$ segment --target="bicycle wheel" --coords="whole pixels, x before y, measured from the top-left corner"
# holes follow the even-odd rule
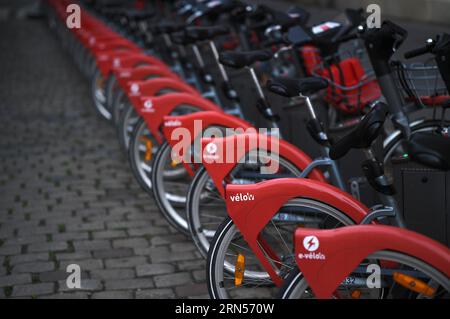
[[[188,173],[183,165],[172,160],[172,148],[165,142],[157,153],[153,165],[152,176],[153,192],[158,206],[163,214],[171,224],[175,226],[180,231],[186,234],[189,234],[186,216],[186,199],[190,185],[193,179]],[[198,164],[201,158],[199,149],[195,150],[194,145],[199,145],[200,136],[190,147],[188,155],[194,154]],[[220,136],[226,136],[226,128],[218,126],[214,128]],[[193,171],[195,169],[192,165]]]
[[[278,289],[251,250],[231,219],[227,217],[216,232],[208,253],[207,264],[207,283],[211,298],[218,299],[241,298],[271,298],[276,296]],[[300,227],[326,229],[333,229],[355,223],[346,215],[332,206],[313,199],[303,198],[296,198],[289,201],[284,205],[260,234],[260,238],[270,245],[271,251],[277,254],[277,261],[269,257],[270,253],[266,253],[267,259],[276,267],[281,278],[286,278],[292,270],[296,268],[293,238],[293,234],[296,228]],[[243,273],[243,279],[241,283],[236,284],[235,275],[235,264],[239,258],[244,258],[246,264],[240,266]]]
[[[225,203],[207,172],[203,167],[196,174],[189,190],[186,208],[186,213],[190,232],[193,240],[202,255],[206,257],[209,249],[210,243],[214,235],[224,218],[228,216]],[[251,151],[247,156],[243,163],[239,163],[233,170],[228,177],[229,184],[247,184],[256,183],[268,179],[299,176],[301,172],[294,164],[282,158],[277,159],[279,162],[279,168],[276,174],[262,174],[258,173],[262,164],[251,163],[249,159],[256,155]]]
[[[159,149],[155,156],[151,177],[153,188],[153,193],[158,207],[170,224],[184,234],[188,234],[188,227],[185,215],[186,196],[192,179],[182,165],[178,163],[174,163],[171,158],[171,153],[172,149],[166,141]]]
[[[119,114],[118,124],[117,127],[117,131],[119,143],[123,151],[126,153],[128,152],[130,141],[130,137],[133,131],[136,124],[140,118],[138,114],[134,108],[127,99],[123,106],[123,110]]]
[[[97,113],[103,118],[107,120],[111,120],[111,114],[106,106],[106,82],[101,73],[100,70],[97,69],[94,73],[91,79],[91,93]]]
[[[112,118],[112,122],[117,126],[121,117],[121,114],[125,108],[125,104],[127,103],[127,98],[123,90],[121,89],[117,89],[113,96],[113,100],[111,110]]]
[[[123,94],[123,97],[118,103],[117,107],[114,112],[116,112],[117,119],[117,129],[119,142],[122,149],[126,152],[128,151],[130,142],[130,136],[133,131],[134,127],[139,119],[139,114],[135,111],[134,107],[128,99]],[[169,93],[174,92],[173,90],[167,89],[162,89],[154,96],[158,96]]]
[[[129,139],[129,149],[128,151],[131,167],[136,178],[145,191],[151,192],[152,187],[151,176],[153,161],[156,154],[159,148],[159,144],[148,129],[144,119],[139,119],[135,125],[132,133]],[[179,105],[170,115],[178,115],[191,113],[199,110],[195,107],[187,105]]]
[[[105,95],[105,106],[108,110],[111,115],[111,120],[112,118],[112,108],[114,96],[115,93],[118,88],[118,84],[114,75],[110,75],[107,80],[106,82]]]
[[[345,299],[450,299],[450,280],[443,274],[429,265],[420,260],[400,252],[390,251],[383,250],[372,254],[367,257],[371,264],[376,264],[380,269],[380,276],[379,280],[380,284],[378,288],[370,288],[367,282],[371,273],[367,271],[367,262],[363,262],[350,274],[345,279],[333,295],[334,298]],[[299,269],[295,268],[285,281],[281,289],[278,297],[282,299],[308,299],[315,298],[314,294]],[[418,282],[420,281],[423,288],[427,288],[420,292]]]
[[[130,143],[128,152],[130,164],[133,174],[140,185],[147,192],[151,192],[152,185],[150,177],[153,157],[158,149],[159,144],[148,129],[145,121],[142,117],[136,123],[130,138]]]

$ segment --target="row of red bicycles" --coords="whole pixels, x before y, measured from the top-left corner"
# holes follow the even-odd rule
[[[444,113],[450,106],[450,34],[435,35],[421,47],[407,52],[403,57],[416,60],[408,65],[392,58],[407,36],[407,31],[391,21],[384,21],[378,29],[368,27],[362,10],[349,9],[335,19],[314,25],[308,24],[309,12],[295,6],[285,12],[233,0],[205,1],[119,1],[112,5],[97,1],[81,1],[81,28],[67,28],[69,1],[46,0],[46,11],[49,23],[80,69],[90,81],[92,97],[97,114],[114,125],[122,149],[129,159],[131,170],[144,191],[153,195],[162,214],[172,226],[191,238],[206,260],[207,282],[211,298],[250,298],[425,299],[446,299],[450,297],[450,250],[446,245],[408,228],[407,215],[400,210],[393,179],[397,163],[414,162],[422,167],[444,172],[450,170],[450,124]],[[321,152],[315,159],[282,137],[280,115],[273,101],[281,101],[292,108],[303,108],[310,118],[303,124]],[[361,149],[366,158],[360,164],[365,179],[378,195],[379,203],[369,208],[351,193],[337,162],[353,149]],[[432,116],[410,121],[410,114],[423,109],[433,109]],[[266,131],[254,125],[253,113],[264,119]],[[373,146],[376,141],[382,141],[382,151]]]

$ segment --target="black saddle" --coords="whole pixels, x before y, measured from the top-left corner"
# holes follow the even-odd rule
[[[368,148],[378,136],[380,133],[388,113],[388,108],[385,103],[379,102],[370,110],[353,130],[332,145],[329,152],[330,158],[335,160],[344,156],[351,148]]]
[[[450,170],[450,138],[430,132],[419,132],[412,135],[408,144],[408,153],[410,158],[426,166],[442,170]]]
[[[236,68],[242,68],[246,66],[249,66],[258,61],[265,61],[270,60],[273,56],[271,52],[264,50],[258,50],[254,51],[239,52],[231,51],[224,52],[219,55],[219,59],[220,63],[229,67]]]
[[[200,41],[209,40],[221,35],[225,35],[229,33],[230,31],[228,27],[224,26],[210,26],[206,27],[190,27],[186,28],[185,33],[186,36],[193,41]]]
[[[301,94],[305,96],[311,95],[319,91],[328,87],[328,82],[324,79],[316,77],[308,77],[299,79],[287,78],[277,78],[269,80],[267,84],[267,88],[272,92],[279,95],[287,97],[293,97],[298,96]]]

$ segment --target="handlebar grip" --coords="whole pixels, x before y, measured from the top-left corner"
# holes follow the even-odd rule
[[[430,52],[430,48],[429,45],[426,45],[426,46],[409,51],[404,54],[404,57],[407,59],[413,58],[427,53]]]

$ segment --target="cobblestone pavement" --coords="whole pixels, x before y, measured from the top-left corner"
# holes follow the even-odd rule
[[[0,21],[0,255],[0,298],[161,298],[208,297],[204,280],[204,262],[188,239],[170,228],[159,212],[152,198],[145,194],[134,180],[125,158],[121,153],[113,128],[96,116],[89,94],[89,86],[42,20],[22,20]],[[66,287],[66,266],[73,263],[80,265],[82,270],[82,289],[71,290]]]

